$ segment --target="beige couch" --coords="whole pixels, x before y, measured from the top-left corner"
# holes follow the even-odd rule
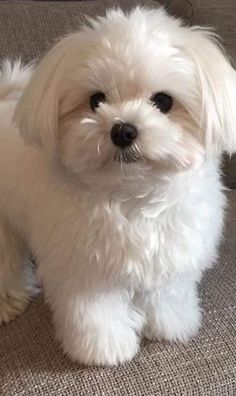
[[[218,265],[206,274],[200,291],[202,299],[203,313],[203,326],[198,336],[187,345],[176,345],[165,342],[153,343],[144,340],[139,354],[132,362],[116,368],[87,368],[71,362],[63,354],[54,337],[50,311],[41,296],[34,300],[26,312],[11,324],[0,328],[0,396],[47,396],[75,395],[84,396],[192,396],[213,396],[236,395],[236,226],[236,190],[228,193],[230,205],[227,215],[227,221],[224,240],[222,244]],[[52,43],[54,39],[64,33],[78,28],[85,14],[91,15],[104,13],[105,8],[118,3],[125,9],[132,7],[136,2],[127,0],[115,1],[99,0],[83,2],[58,2],[4,1],[0,2],[0,58],[7,56],[12,57],[22,55],[25,61],[41,55]],[[186,21],[216,26],[225,40],[225,44],[236,60],[236,0],[188,0],[162,1],[174,14],[185,17]],[[236,172],[235,159],[226,166],[228,184],[235,186]],[[141,2],[157,6],[157,2]]]

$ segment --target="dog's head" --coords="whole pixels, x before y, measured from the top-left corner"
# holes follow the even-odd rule
[[[185,27],[177,20],[168,16],[163,9],[151,10],[137,8],[128,15],[119,10],[109,11],[106,17],[93,20],[79,32],[63,38],[44,58],[38,66],[18,106],[16,113],[16,120],[26,141],[40,144],[52,156],[56,155],[69,170],[76,174],[97,174],[116,171],[125,167],[157,169],[164,166],[178,171],[192,166],[208,155],[218,155],[225,151],[232,153],[236,148],[236,112],[234,108],[236,101],[236,81],[235,72],[216,41],[215,35],[208,31],[198,27]]]

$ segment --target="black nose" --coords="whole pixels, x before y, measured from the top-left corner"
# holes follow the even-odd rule
[[[111,130],[111,139],[114,145],[118,146],[122,148],[123,148],[132,144],[133,140],[138,136],[138,132],[136,127],[134,125],[127,123],[116,123],[118,124],[114,124]]]

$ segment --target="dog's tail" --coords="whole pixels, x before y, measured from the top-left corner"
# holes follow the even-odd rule
[[[12,62],[7,59],[1,63],[0,68],[0,101],[5,100],[18,100],[22,93],[24,89],[32,74],[33,64],[23,65],[20,59],[19,60]]]

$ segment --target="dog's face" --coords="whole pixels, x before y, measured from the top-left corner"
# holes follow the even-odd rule
[[[120,11],[110,11],[106,17],[90,22],[91,26],[62,40],[50,51],[39,65],[17,109],[16,118],[26,140],[42,144],[50,155],[56,155],[70,171],[76,174],[91,175],[123,175],[126,168],[130,174],[148,170],[156,172],[165,169],[179,171],[191,167],[203,160],[205,156],[221,154],[223,150],[232,151],[236,148],[236,134],[234,130],[235,115],[233,109],[236,97],[235,73],[208,33],[198,29],[182,27],[179,22],[167,16],[163,10],[149,11],[137,8],[127,17]]]

